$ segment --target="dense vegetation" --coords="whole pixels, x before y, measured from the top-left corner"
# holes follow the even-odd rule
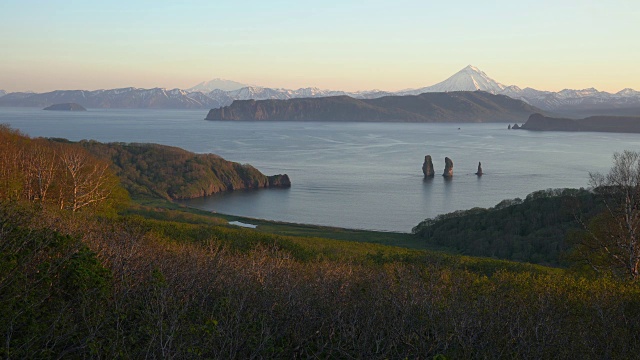
[[[114,213],[123,206],[123,198],[110,195],[92,205],[76,209],[30,196],[27,165],[3,172],[0,201],[0,357],[9,359],[38,358],[429,358],[634,358],[640,353],[640,285],[610,277],[582,277],[564,270],[523,263],[329,239],[267,234],[253,230],[233,228],[213,214],[136,206]],[[2,131],[20,151],[0,153],[3,162],[48,142],[27,138],[6,128]],[[62,156],[55,146],[71,151],[85,151],[79,144],[54,144],[54,156]],[[66,194],[70,182],[53,185],[56,194]],[[121,192],[116,182],[110,194]],[[89,164],[102,161],[88,156]],[[68,169],[59,168],[61,180]]]
[[[244,165],[226,160],[214,154],[196,154],[179,148],[154,144],[135,144],[113,143],[105,144],[93,141],[84,141],[79,144],[96,156],[112,163],[115,167],[124,187],[134,196],[146,196],[159,197],[167,199],[183,199],[201,197],[229,190],[263,188],[268,187],[287,187],[291,185],[287,175],[266,176],[250,165]]]
[[[530,265],[331,240],[283,237],[211,224],[159,221],[130,216],[117,219],[69,217],[18,209],[4,202],[0,214],[3,244],[0,262],[0,306],[3,310],[0,331],[4,339],[0,351],[4,358],[96,357],[107,358],[231,358],[356,357],[377,358],[432,357],[440,353],[451,358],[625,358],[639,350],[640,290],[635,284],[605,279],[591,280],[570,276],[563,272]]]
[[[592,192],[586,190],[568,189],[550,189],[533,192],[524,199],[505,200],[490,209],[477,208],[440,215],[432,219],[426,219],[413,229],[413,233],[424,238],[428,244],[445,248],[467,255],[482,256],[558,266],[564,263],[563,257],[571,246],[565,239],[572,230],[582,229],[582,224],[601,212],[605,208],[600,198]]]
[[[110,163],[96,158],[81,147],[67,142],[54,142],[44,139],[32,139],[4,125],[0,125],[0,199],[30,202],[43,206],[70,210],[74,212],[82,210],[94,210],[101,207],[114,207],[115,203],[126,201],[127,193],[118,186],[119,180],[110,168]]]

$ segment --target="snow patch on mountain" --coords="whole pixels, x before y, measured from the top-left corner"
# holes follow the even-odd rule
[[[450,77],[443,81],[434,85],[422,88],[402,92],[403,94],[412,95],[428,92],[472,91],[476,91],[478,90],[497,94],[504,90],[507,86],[504,85],[490,78],[482,71],[476,67],[469,65]]]
[[[217,78],[209,81],[202,82],[186,90],[188,92],[196,92],[208,93],[214,90],[234,91],[249,86],[249,85],[230,80]]]

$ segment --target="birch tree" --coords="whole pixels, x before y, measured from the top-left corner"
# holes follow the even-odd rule
[[[44,203],[48,200],[48,194],[54,182],[59,165],[58,155],[51,145],[43,143],[43,141],[34,141],[32,145],[25,151],[23,163],[23,172],[25,177],[24,182],[24,190],[25,196],[29,201],[36,202],[36,201]]]
[[[590,185],[594,187],[594,191],[602,196],[606,210],[583,227],[585,231],[579,235],[578,245],[576,250],[582,259],[594,270],[598,272],[609,271],[615,272],[634,280],[638,279],[640,275],[640,245],[639,241],[640,221],[640,153],[626,150],[621,153],[615,153],[613,157],[613,165],[607,174],[595,173],[590,173]]]
[[[60,151],[59,157],[61,161],[62,173],[65,179],[64,183],[60,190],[60,200],[59,202],[61,210],[65,208],[75,212],[86,207],[92,206],[107,200],[114,190],[117,185],[117,180],[110,170],[107,162],[96,159],[87,153],[87,151],[79,147],[63,146]]]

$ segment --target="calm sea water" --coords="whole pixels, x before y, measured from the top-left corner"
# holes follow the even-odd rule
[[[152,142],[181,147],[198,153],[215,153],[229,160],[253,165],[266,174],[288,173],[292,180],[293,188],[234,192],[186,202],[189,206],[218,212],[264,219],[352,228],[408,232],[422,219],[457,210],[493,206],[503,199],[521,197],[539,189],[588,186],[588,172],[607,172],[613,153],[626,149],[640,151],[640,134],[579,133],[508,131],[505,124],[309,123],[281,122],[205,122],[206,110],[94,110],[78,113],[44,111],[30,108],[0,108],[0,123],[7,123],[31,136],[62,137],[72,140],[91,139],[106,142]],[[432,155],[437,176],[428,182],[423,180],[421,166],[426,154]],[[454,161],[454,178],[448,181],[441,177],[445,155]],[[479,160],[486,174],[479,179],[475,174]]]

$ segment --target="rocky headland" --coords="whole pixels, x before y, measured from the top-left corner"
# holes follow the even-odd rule
[[[389,122],[502,122],[525,121],[531,113],[541,111],[520,100],[516,100],[503,95],[495,95],[480,91],[456,91],[458,92],[424,93],[419,95],[389,96],[372,99],[358,99],[347,96],[337,96],[318,98],[302,98],[283,100],[236,100],[231,105],[210,110],[205,120],[242,121],[286,121]]]
[[[87,109],[80,105],[76,103],[62,103],[60,104],[55,104],[44,108],[43,110],[60,111],[87,111]]]
[[[214,154],[196,154],[180,148],[154,144],[101,143],[93,141],[83,141],[79,143],[93,154],[110,161],[114,164],[116,172],[125,188],[134,195],[160,197],[171,200],[188,199],[202,197],[226,191],[248,189],[273,188],[287,188],[292,185],[289,176],[285,174],[266,176],[251,165],[232,162]]]
[[[519,129],[537,131],[577,131],[600,132],[640,133],[640,117],[614,116],[593,116],[581,119],[558,118],[548,117],[538,113],[530,115],[525,125],[524,123]]]

